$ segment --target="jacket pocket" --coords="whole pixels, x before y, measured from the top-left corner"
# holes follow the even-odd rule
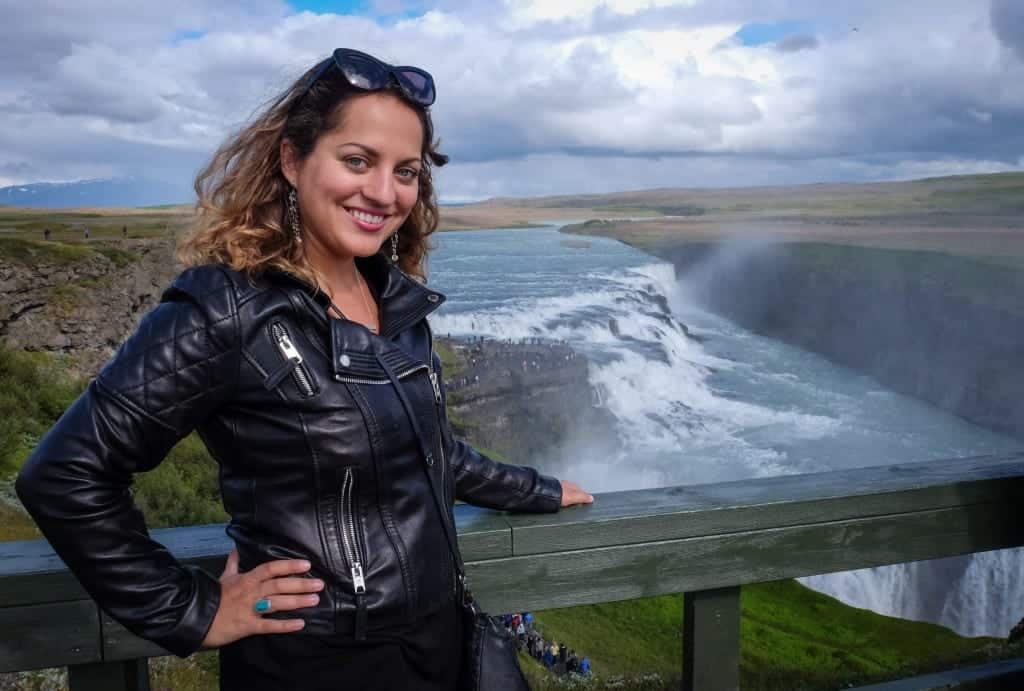
[[[295,345],[287,329],[281,321],[275,321],[270,324],[270,334],[276,348],[282,359],[281,365],[269,374],[264,381],[264,386],[268,391],[274,389],[290,374],[302,398],[307,398],[314,396],[318,393],[318,386],[300,352]]]

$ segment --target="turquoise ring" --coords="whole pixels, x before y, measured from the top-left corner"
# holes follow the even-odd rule
[[[265,598],[261,598],[255,602],[254,607],[254,611],[259,614],[263,614],[271,610],[271,603],[269,599]]]

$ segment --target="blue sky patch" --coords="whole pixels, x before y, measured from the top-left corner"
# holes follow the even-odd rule
[[[294,8],[296,12],[309,11],[319,14],[361,15],[370,13],[370,3],[365,0],[290,0],[289,4]]]
[[[777,42],[790,35],[800,33],[813,33],[813,28],[810,23],[801,21],[784,21],[773,23],[752,23],[743,26],[735,35],[743,45],[753,46]]]
[[[206,33],[205,31],[197,30],[179,30],[172,36],[172,43],[176,45],[188,41],[196,40],[203,37]]]
[[[289,0],[289,4],[296,12],[309,11],[319,14],[356,15],[372,17],[378,19],[402,19],[420,16],[425,12],[421,6],[423,2],[403,2],[399,5],[406,8],[398,13],[384,13],[375,8],[372,0]]]

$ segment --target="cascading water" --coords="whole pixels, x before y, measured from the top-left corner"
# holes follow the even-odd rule
[[[547,229],[445,233],[431,260],[431,285],[449,294],[449,301],[433,321],[435,332],[509,339],[538,338],[567,341],[588,359],[590,381],[617,422],[620,448],[575,448],[564,458],[549,461],[594,492],[726,480],[1011,451],[1019,448],[1017,441],[986,431],[913,400],[885,390],[875,382],[814,355],[750,333],[693,305],[685,284],[677,281],[673,267],[614,241],[596,238],[567,247],[564,236]],[[968,635],[1004,635],[1022,614],[1009,605],[1024,602],[1016,573],[1021,567],[1021,551],[1004,551],[946,560],[811,577],[804,582],[852,604],[888,614],[937,622]]]

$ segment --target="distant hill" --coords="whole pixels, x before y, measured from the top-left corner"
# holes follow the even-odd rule
[[[96,179],[57,183],[45,182],[18,185],[0,188],[0,205],[47,208],[105,207],[128,207],[151,206],[189,202],[195,195],[187,182],[177,184],[143,178],[123,177],[119,178]]]

